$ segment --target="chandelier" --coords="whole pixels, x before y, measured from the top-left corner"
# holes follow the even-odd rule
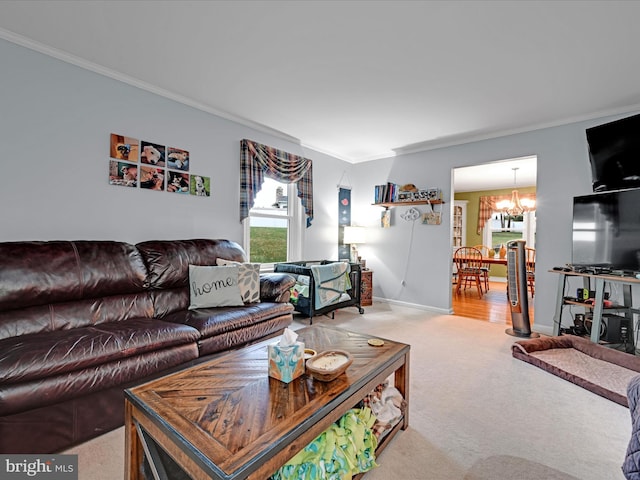
[[[520,199],[518,190],[514,188],[511,199],[502,200],[496,203],[496,209],[511,216],[523,215],[523,213],[535,210],[536,206],[536,202],[534,199],[526,198]],[[519,167],[511,168],[514,172],[514,187],[516,186],[516,175]]]

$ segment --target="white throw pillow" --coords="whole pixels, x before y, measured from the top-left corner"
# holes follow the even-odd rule
[[[238,274],[239,268],[236,266],[199,266],[189,265],[190,309],[224,306],[240,306],[244,304],[240,292],[238,285]]]
[[[238,283],[242,298],[245,303],[260,303],[260,263],[242,263],[220,258],[217,258],[217,264],[222,266],[229,265],[233,265],[239,267],[238,279]]]

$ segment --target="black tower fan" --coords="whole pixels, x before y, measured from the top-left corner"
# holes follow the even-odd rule
[[[510,307],[513,328],[506,329],[506,333],[513,336],[528,338],[536,338],[540,335],[531,331],[529,317],[527,284],[526,271],[526,261],[525,240],[519,239],[507,243],[507,274],[508,296]]]

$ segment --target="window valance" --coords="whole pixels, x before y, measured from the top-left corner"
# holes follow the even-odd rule
[[[477,227],[477,234],[482,234],[482,231],[486,223],[491,217],[494,212],[498,211],[496,204],[501,201],[506,200],[511,200],[512,196],[510,195],[503,195],[499,196],[481,196],[479,199],[479,205]],[[521,194],[520,199],[527,199],[536,200],[536,194]]]
[[[313,194],[312,171],[312,160],[245,139],[244,138],[241,142],[240,216],[241,222],[249,216],[249,210],[253,207],[257,193],[261,190],[265,175],[282,183],[296,183],[299,198],[307,216],[307,228],[311,225],[313,217]]]

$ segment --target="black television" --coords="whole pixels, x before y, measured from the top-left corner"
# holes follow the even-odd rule
[[[592,184],[594,192],[640,187],[640,114],[586,129],[586,134],[589,151],[589,157],[592,173]]]
[[[596,268],[603,268],[628,272],[640,272],[640,188],[615,191],[610,191],[574,197],[573,204],[573,220],[572,263],[573,267]]]

